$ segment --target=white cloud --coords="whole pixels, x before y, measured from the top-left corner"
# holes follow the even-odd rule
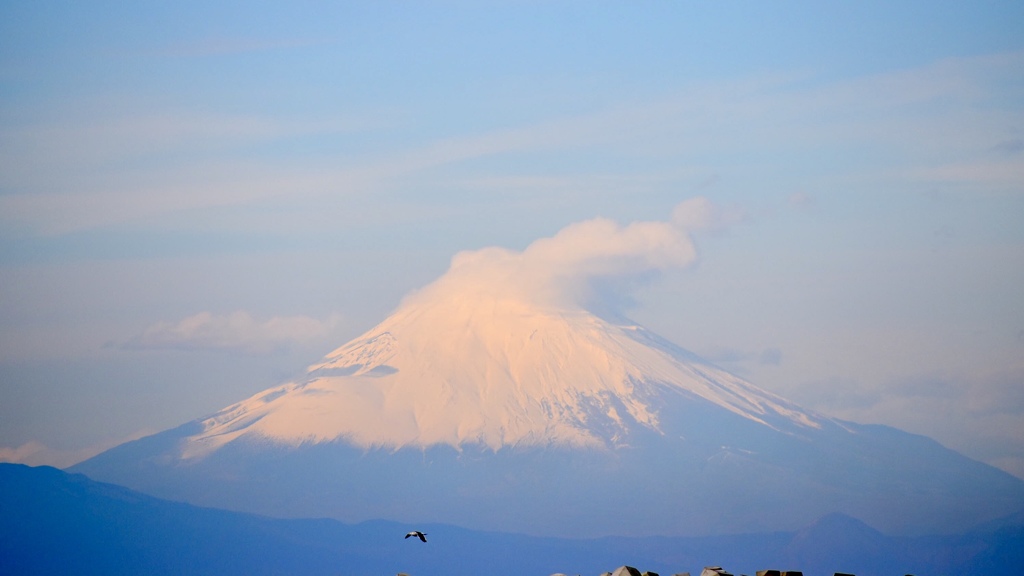
[[[226,315],[215,315],[209,312],[201,312],[174,323],[160,322],[146,329],[143,333],[132,338],[124,344],[125,348],[136,349],[220,350],[256,354],[262,354],[286,349],[292,345],[317,341],[331,334],[339,322],[339,317],[333,316],[325,322],[304,316],[274,317],[264,321],[257,321],[246,311],[237,311]]]
[[[456,253],[447,273],[433,283],[408,297],[417,301],[443,297],[471,298],[478,293],[516,299],[540,305],[618,309],[635,283],[661,271],[686,267],[698,259],[687,225],[705,226],[716,209],[706,198],[685,201],[674,209],[672,222],[653,221],[635,222],[624,226],[604,217],[570,224],[551,237],[536,240],[521,252],[494,247]]]
[[[671,219],[673,223],[691,232],[716,232],[721,231],[744,220],[746,216],[743,210],[737,207],[725,208],[715,204],[705,197],[695,197],[682,202],[673,209]]]

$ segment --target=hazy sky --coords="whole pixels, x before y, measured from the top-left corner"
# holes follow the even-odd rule
[[[441,275],[457,251],[494,246],[518,250],[571,224],[600,216],[619,222],[668,221],[680,201],[703,196],[713,218],[696,234],[697,264],[665,271],[633,293],[629,317],[760,385],[828,415],[926,434],[955,449],[1024,477],[1024,4],[1017,2],[929,2],[351,2],[234,3],[6,2],[0,5],[0,459],[65,464],[122,440],[185,423],[302,372],[307,364],[383,319],[407,293]]]

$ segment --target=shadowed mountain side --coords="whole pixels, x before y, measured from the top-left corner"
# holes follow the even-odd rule
[[[446,445],[395,450],[358,448],[339,441],[289,447],[243,438],[198,461],[179,461],[174,448],[198,427],[197,422],[118,447],[70,469],[162,497],[196,504],[281,517],[326,516],[349,522],[380,518],[406,522],[445,522],[478,529],[511,531],[546,536],[598,537],[605,535],[704,535],[798,529],[833,511],[855,516],[893,534],[918,534],[960,531],[1024,506],[1024,483],[1006,473],[967,458],[931,440],[886,427],[842,423],[807,432],[814,437],[773,431],[718,407],[692,406],[681,398],[674,410],[681,415],[660,434],[639,429],[630,446],[615,450],[513,447],[496,450],[466,445],[461,451]]]
[[[696,538],[645,537],[571,540],[469,530],[442,524],[406,525],[381,520],[349,525],[330,520],[284,520],[191,506],[146,496],[130,490],[46,467],[0,464],[0,574],[281,574],[336,575],[405,572],[416,576],[489,574],[507,576],[561,572],[595,575],[625,563],[661,573],[698,572],[703,565],[721,565],[735,573],[751,573],[762,568],[800,569],[812,574],[845,571],[861,575],[895,573],[982,575],[1020,573],[1024,566],[1024,525],[1018,518],[992,523],[984,529],[952,537],[890,538],[854,519],[832,514],[796,533],[780,532]],[[413,528],[430,533],[428,544],[406,541],[402,536]]]

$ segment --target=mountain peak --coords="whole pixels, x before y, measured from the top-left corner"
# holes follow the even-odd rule
[[[76,466],[78,470],[176,499],[279,515],[317,514],[352,520],[379,518],[439,521],[537,534],[693,534],[793,528],[837,510],[893,531],[921,531],[958,522],[981,522],[1021,506],[1024,482],[943,448],[935,442],[882,427],[835,421],[802,409],[708,363],[627,320],[619,313],[637,279],[693,262],[696,250],[683,228],[685,210],[670,222],[636,222],[623,227],[603,218],[574,224],[519,251],[491,248],[457,254],[445,275],[406,298],[386,320],[325,356],[302,377],[254,395],[207,418],[117,447]]]
[[[322,361],[309,367],[306,378],[258,394],[203,421],[204,432],[189,441],[186,456],[199,457],[245,434],[287,444],[343,440],[364,447],[388,447],[479,444],[495,450],[505,446],[554,444],[576,447],[611,448],[628,444],[631,436],[639,430],[662,434],[662,400],[667,396],[686,396],[707,401],[771,427],[780,419],[800,426],[818,426],[819,416],[810,414],[682,351],[634,324],[615,324],[580,308],[543,306],[504,295],[492,298],[480,293],[465,298],[439,292],[408,300],[384,322],[327,355]]]

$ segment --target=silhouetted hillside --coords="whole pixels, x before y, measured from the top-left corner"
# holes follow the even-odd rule
[[[285,520],[197,507],[153,498],[131,490],[46,467],[0,464],[0,574],[149,574],[295,574],[328,575],[409,573],[413,576],[503,575],[542,575],[556,573],[593,575],[626,564],[665,574],[686,571],[697,574],[704,565],[720,565],[737,575],[767,568],[800,569],[809,574],[843,571],[858,574],[1008,574],[1024,572],[1024,526],[1018,518],[965,535],[924,538],[890,538],[847,516],[830,515],[799,532],[692,538],[647,537],[570,540],[476,531],[436,524],[409,526],[380,520],[353,525],[322,519]],[[428,543],[402,537],[410,528],[427,532]]]

